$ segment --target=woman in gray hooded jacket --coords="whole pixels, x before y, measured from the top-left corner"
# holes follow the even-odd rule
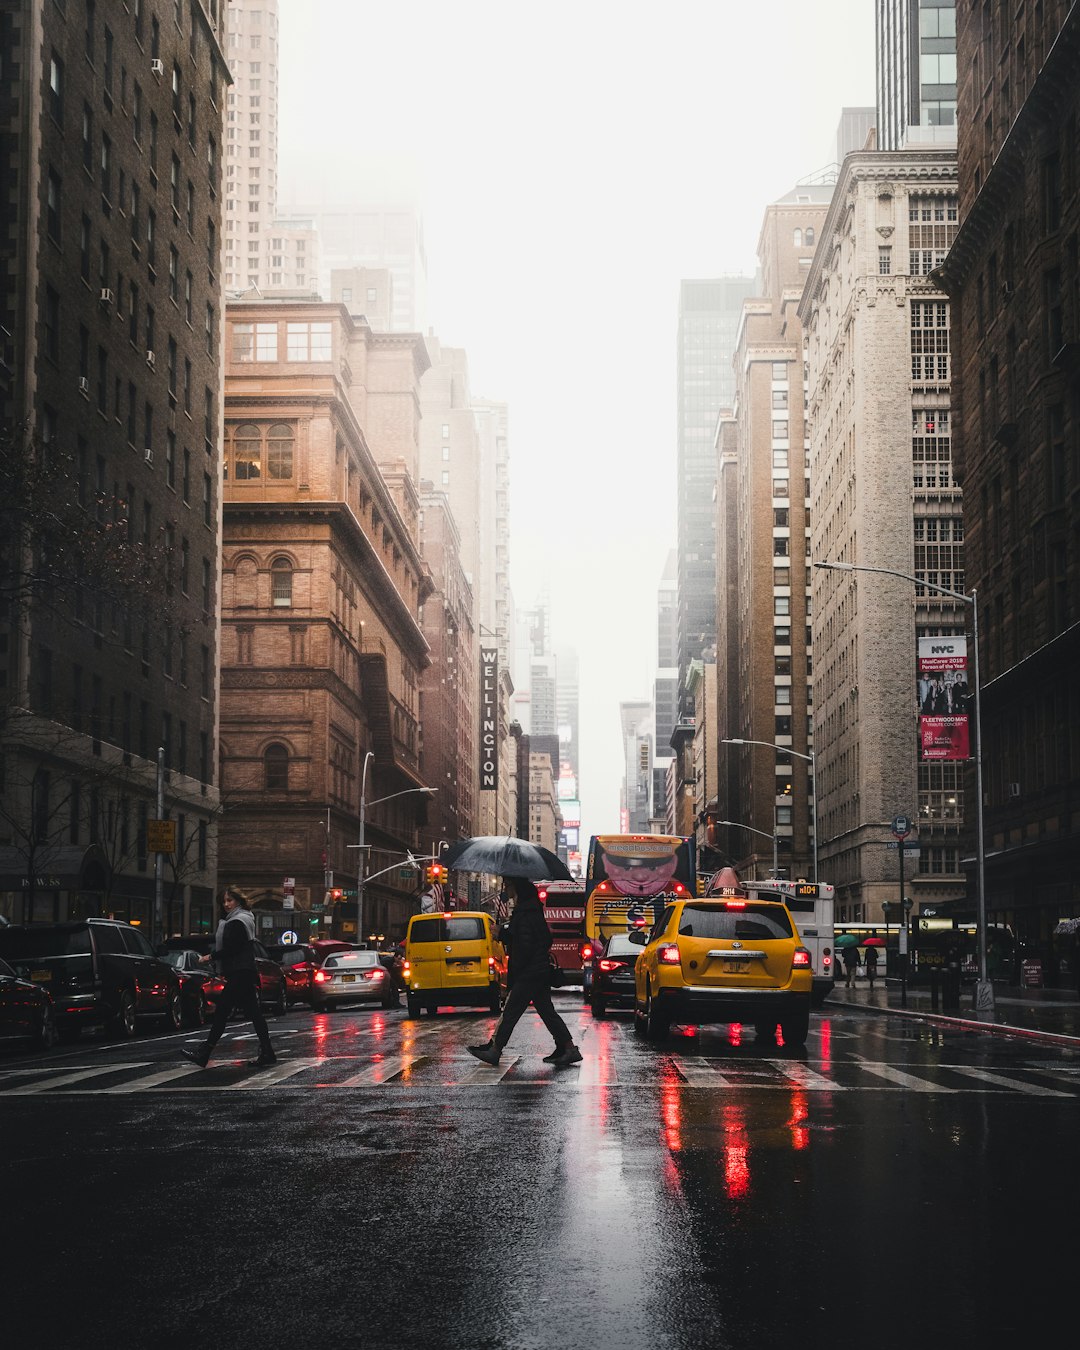
[[[224,990],[217,1000],[209,1034],[198,1050],[183,1049],[182,1053],[202,1067],[206,1067],[212,1050],[220,1038],[234,1009],[238,1007],[252,1023],[260,1043],[259,1057],[248,1063],[253,1067],[263,1067],[276,1063],[276,1057],[259,1003],[257,973],[254,950],[255,924],[245,896],[235,888],[227,887],[223,894],[224,917],[217,927],[214,956],[224,979]]]

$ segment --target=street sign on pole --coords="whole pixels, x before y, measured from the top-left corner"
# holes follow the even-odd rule
[[[908,817],[901,815],[897,815],[893,820],[891,824],[891,830],[896,838],[902,839],[912,832],[913,826],[912,822]]]

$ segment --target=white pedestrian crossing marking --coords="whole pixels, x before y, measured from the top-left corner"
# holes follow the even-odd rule
[[[735,1080],[722,1072],[713,1064],[707,1061],[688,1060],[678,1056],[673,1056],[673,1061],[677,1071],[690,1086],[721,1087],[735,1085]]]
[[[470,1061],[464,1072],[455,1074],[453,1078],[446,1080],[448,1086],[494,1086],[501,1082],[514,1067],[520,1063],[521,1057],[516,1055],[502,1057],[497,1065],[492,1066]],[[456,1061],[451,1061],[450,1065],[456,1068]]]
[[[409,1072],[417,1065],[426,1062],[428,1056],[406,1054],[404,1055],[390,1055],[383,1057],[340,1082],[325,1084],[334,1087],[363,1087],[383,1085]]]
[[[99,1089],[91,1089],[97,1095],[131,1093],[148,1090],[178,1079],[199,1075],[204,1071],[196,1064],[185,1064],[140,1077],[136,1080]]]
[[[281,1061],[270,1067],[259,1069],[255,1075],[228,1086],[228,1090],[238,1090],[242,1091],[266,1089],[277,1085],[309,1068],[319,1065],[324,1061],[317,1058],[299,1058]]]
[[[1039,1084],[1013,1079],[972,1066],[951,1066],[954,1072],[974,1078],[994,1086],[1000,1086],[1029,1095],[1063,1097],[1070,1097],[1074,1094],[1043,1086]]]
[[[49,1078],[43,1081],[11,1089],[4,1093],[5,1096],[34,1095],[75,1084],[101,1075],[115,1073],[128,1069],[147,1068],[147,1062],[114,1064],[90,1068],[84,1068]]]
[[[886,1081],[915,1092],[928,1093],[955,1093],[959,1089],[939,1084],[881,1063],[872,1063],[860,1060],[858,1067],[863,1071],[879,1077]]]
[[[843,1085],[811,1068],[801,1061],[769,1060],[779,1073],[808,1091],[829,1091],[848,1090]]]

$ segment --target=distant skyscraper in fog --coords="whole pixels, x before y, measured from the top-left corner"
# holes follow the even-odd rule
[[[838,166],[842,163],[847,154],[863,148],[870,130],[876,126],[876,109],[872,107],[844,107],[842,111],[836,134],[835,161]]]
[[[671,739],[678,716],[679,675],[678,666],[678,610],[676,553],[673,549],[668,556],[658,590],[657,609],[657,664],[653,694],[654,722],[653,780],[652,788],[653,816],[661,815],[665,810],[667,773],[673,758]]]
[[[735,387],[731,361],[744,300],[754,294],[755,280],[744,275],[702,280],[683,280],[680,285],[677,363],[677,506],[678,664],[681,696],[691,660],[699,659],[715,640],[715,510],[713,499],[716,476],[714,437],[719,410],[731,404]]]

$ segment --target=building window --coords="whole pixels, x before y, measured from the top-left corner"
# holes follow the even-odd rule
[[[61,176],[50,166],[47,177],[47,212],[46,219],[48,236],[55,242],[59,244],[61,240],[62,186]]]
[[[264,362],[277,362],[277,323],[233,323],[232,328],[232,360],[237,363]]]
[[[774,419],[772,423],[772,438],[778,440],[786,440],[789,436],[789,424],[788,420]]]
[[[892,270],[891,247],[881,245],[878,249],[878,273],[881,275],[890,275]]]
[[[804,236],[804,242],[807,247],[813,246],[815,239],[815,232],[813,227],[807,227]]]
[[[330,361],[332,354],[331,323],[287,323],[287,361],[313,362]]]
[[[294,477],[295,425],[278,423],[265,427],[252,423],[244,423],[229,429],[225,471],[226,478],[231,473],[235,481],[254,481],[265,477],[286,482]]]
[[[283,793],[288,791],[289,755],[287,747],[280,743],[274,743],[266,747],[263,758],[264,762],[264,782],[266,791]]]
[[[271,581],[272,601],[273,607],[292,607],[293,575],[292,566],[288,560],[278,558],[271,564]]]

